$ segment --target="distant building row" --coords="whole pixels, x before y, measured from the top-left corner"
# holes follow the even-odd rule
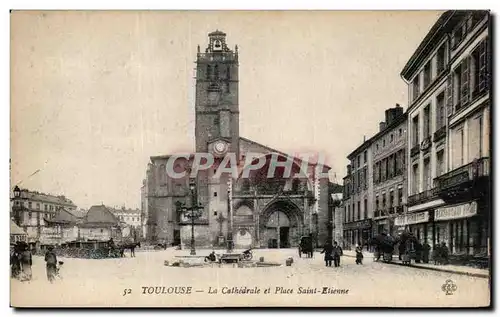
[[[72,241],[97,240],[108,240],[112,237],[119,240],[125,237],[137,238],[141,237],[141,213],[139,209],[128,209],[124,208],[118,209],[107,207],[103,205],[92,206],[87,212],[78,208],[71,200],[63,196],[57,196],[21,189],[16,186],[12,200],[11,213],[11,242],[24,241],[34,245],[52,245]]]

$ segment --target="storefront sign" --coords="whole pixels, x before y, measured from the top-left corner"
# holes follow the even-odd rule
[[[435,209],[435,221],[447,220],[452,219],[464,218],[473,216],[477,214],[477,205],[476,201],[471,203],[454,206]]]
[[[371,219],[365,219],[365,220],[349,223],[345,223],[344,225],[344,229],[354,230],[359,229],[370,228],[371,226]]]
[[[420,223],[427,222],[429,221],[429,214],[426,210],[426,212],[414,213],[404,215],[396,217],[394,223],[395,226],[403,226]]]

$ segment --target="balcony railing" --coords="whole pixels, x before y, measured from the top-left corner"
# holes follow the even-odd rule
[[[434,131],[433,138],[433,142],[436,142],[442,139],[446,136],[446,126],[444,126],[440,128],[435,132]]]
[[[484,157],[470,163],[455,169],[434,179],[434,183],[435,187],[441,191],[476,179],[480,177],[489,176],[490,172],[490,163],[488,157]]]
[[[421,203],[432,200],[432,199],[437,197],[438,192],[438,188],[433,188],[414,195],[409,196],[408,199],[408,205],[412,206]]]

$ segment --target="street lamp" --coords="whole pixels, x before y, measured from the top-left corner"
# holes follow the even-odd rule
[[[194,179],[190,179],[189,187],[191,196],[191,206],[189,207],[182,203],[178,202],[176,207],[178,212],[182,212],[187,218],[191,220],[191,246],[190,255],[196,255],[195,245],[194,230],[194,225],[195,219],[198,219],[202,214],[201,210],[203,210],[203,206],[197,203],[196,186]]]

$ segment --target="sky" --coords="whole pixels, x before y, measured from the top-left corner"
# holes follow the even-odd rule
[[[140,206],[140,190],[150,156],[194,151],[194,71],[198,44],[203,52],[208,44],[208,33],[218,29],[227,33],[227,42],[231,49],[239,45],[239,79],[240,135],[287,153],[314,152],[326,155],[326,163],[332,167],[331,179],[341,184],[346,171],[347,155],[377,131],[385,110],[400,103],[406,111],[408,87],[399,75],[406,62],[442,12],[434,11],[375,11],[371,12],[297,11],[248,12],[192,11],[78,11],[42,12],[19,11],[11,13],[11,185],[54,194],[64,194],[83,209],[98,204],[135,208]]]

